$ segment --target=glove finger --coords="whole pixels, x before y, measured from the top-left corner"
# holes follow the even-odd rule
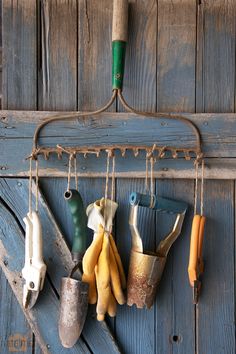
[[[116,315],[117,308],[117,304],[115,299],[112,293],[112,291],[110,295],[109,303],[107,311],[110,317],[115,317]]]
[[[112,235],[110,235],[110,242],[112,249],[118,268],[121,281],[122,289],[126,289],[126,278],[122,263],[121,259],[119,254],[114,240]]]
[[[92,274],[94,271],[95,265],[97,264],[99,255],[101,251],[103,242],[103,229],[100,229],[99,232],[92,242],[91,244],[86,251],[83,257],[83,262],[82,260],[83,268],[83,272],[86,274]]]
[[[118,303],[121,305],[125,303],[125,298],[122,290],[120,278],[118,269],[113,251],[111,245],[110,247],[110,270],[111,280],[112,290],[115,297]]]

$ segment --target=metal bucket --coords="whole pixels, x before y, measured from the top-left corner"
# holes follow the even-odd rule
[[[155,300],[157,290],[165,265],[166,261],[166,257],[161,257],[154,255],[150,255],[141,253],[131,250],[129,270],[128,280],[127,295],[127,303],[130,307],[134,304],[139,308],[148,307],[146,308],[151,308]]]

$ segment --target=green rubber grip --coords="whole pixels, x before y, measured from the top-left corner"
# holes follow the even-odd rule
[[[125,61],[126,42],[117,40],[116,40],[112,42],[112,89],[121,89],[122,91],[124,71]]]
[[[78,262],[82,260],[83,255],[86,249],[86,244],[87,236],[86,238],[87,230],[87,218],[83,203],[82,197],[78,191],[73,189],[65,192],[64,196],[68,203],[72,217],[74,228],[74,233],[72,249],[72,258],[74,262]]]

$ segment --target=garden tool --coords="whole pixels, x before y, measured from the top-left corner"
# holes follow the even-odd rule
[[[130,196],[130,202],[131,206],[129,222],[132,236],[132,246],[130,260],[128,280],[127,291],[127,304],[131,306],[136,303],[137,308],[142,308],[145,306],[149,309],[153,304],[155,299],[156,293],[166,262],[168,253],[172,245],[181,233],[182,226],[187,208],[187,204],[184,202],[174,200],[160,197],[155,195],[149,195],[133,192]],[[177,214],[175,222],[172,230],[159,244],[155,252],[146,252],[144,253],[142,240],[138,228],[138,210],[140,206],[150,208],[156,211],[161,211],[173,214]]]
[[[85,254],[83,260],[83,280],[89,283],[90,288],[89,293],[89,303],[97,303],[96,312],[97,310],[97,319],[100,321],[104,320],[106,312],[112,317],[116,315],[116,303],[124,304],[125,300],[123,290],[126,286],[126,280],[121,260],[113,238],[111,234],[112,230],[113,221],[118,205],[116,202],[107,198],[108,179],[109,169],[109,156],[108,154],[107,165],[107,172],[105,198],[98,200],[94,203],[90,204],[87,209],[88,221],[88,227],[94,231],[94,237],[92,242]],[[113,156],[112,191],[112,196],[114,196],[114,158]]]
[[[43,260],[43,249],[42,232],[42,228],[40,220],[38,213],[38,160],[36,160],[36,210],[32,212],[32,158],[30,158],[29,183],[29,211],[26,216],[23,220],[26,226],[25,241],[25,262],[24,266],[22,270],[22,276],[24,280],[23,291],[23,304],[24,308],[31,309],[35,304],[37,300],[39,293],[43,288],[46,272],[46,265]]]
[[[86,249],[86,225],[87,219],[82,198],[78,190],[70,189],[69,187],[70,177],[71,155],[69,160],[68,187],[64,195],[65,200],[68,202],[74,226],[74,233],[72,251],[72,259],[75,264],[68,277],[62,278],[61,287],[60,309],[59,328],[59,335],[62,345],[67,348],[71,348],[77,341],[82,331],[86,319],[88,304],[88,284],[82,281],[81,277],[82,275],[80,269],[80,279],[76,279],[72,278],[73,274],[78,270],[81,264],[83,255]]]
[[[23,288],[23,306],[30,309],[33,307],[37,300],[39,293],[43,288],[46,271],[46,266],[43,261],[42,252],[42,229],[40,220],[37,212],[33,211],[27,214],[27,216],[23,219],[26,226],[25,245],[25,264],[22,270],[22,275],[25,281]]]
[[[188,270],[189,280],[191,285],[193,289],[193,303],[197,305],[199,296],[201,285],[200,277],[204,269],[204,265],[202,257],[202,251],[204,232],[206,218],[203,214],[203,181],[204,177],[203,174],[204,166],[204,162],[202,159],[202,169],[201,192],[201,209],[200,216],[197,212],[197,206],[198,184],[198,163],[196,160],[196,171],[195,192],[194,215],[192,226],[190,246],[190,250]]]

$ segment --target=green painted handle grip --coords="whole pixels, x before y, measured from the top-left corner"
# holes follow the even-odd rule
[[[121,89],[122,91],[124,72],[125,58],[126,42],[121,41],[117,40],[112,42],[112,89]]]
[[[86,213],[84,207],[82,198],[80,194],[77,190],[70,190],[65,192],[64,197],[67,201],[70,209],[74,226],[74,235],[72,249],[72,258],[75,263],[81,261],[86,248],[87,218]]]
[[[122,89],[123,79],[124,74],[125,54],[126,45],[128,34],[128,0],[113,0],[113,10],[112,33],[112,89]]]

